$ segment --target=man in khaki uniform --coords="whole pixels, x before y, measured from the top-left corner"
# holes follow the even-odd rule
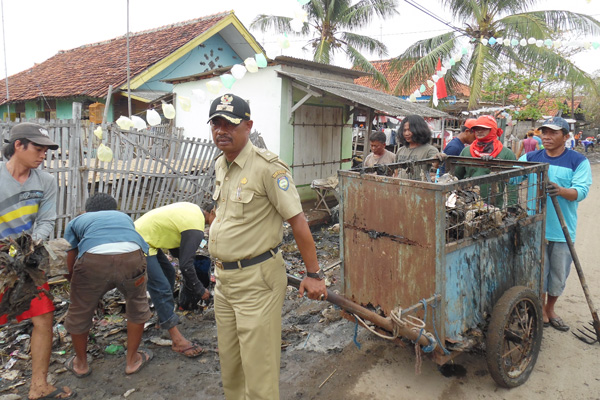
[[[214,299],[223,387],[227,400],[250,399],[279,399],[279,382],[281,331],[281,314],[287,283],[285,265],[279,248],[283,235],[283,220],[289,223],[306,266],[308,276],[301,282],[300,295],[306,291],[309,298],[325,300],[327,293],[322,273],[319,268],[314,242],[300,204],[300,200],[287,165],[271,152],[254,147],[248,139],[253,124],[248,103],[236,95],[226,94],[213,101],[208,115],[214,142],[223,153],[216,161],[216,186],[213,198],[216,202],[216,214],[210,228],[209,251],[216,260],[215,274],[217,279]]]

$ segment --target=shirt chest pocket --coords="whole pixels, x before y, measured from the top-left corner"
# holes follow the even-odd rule
[[[251,202],[254,196],[254,192],[250,190],[242,190],[238,191],[233,189],[230,195],[227,213],[229,218],[236,221],[244,221],[244,216],[248,217],[248,212],[251,206]]]

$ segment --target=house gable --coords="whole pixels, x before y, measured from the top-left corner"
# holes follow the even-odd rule
[[[166,78],[180,76],[212,69],[216,66],[236,64],[257,53],[265,52],[232,11],[187,21],[129,35],[131,89],[170,93],[173,85],[160,81]],[[49,110],[57,114],[59,104],[55,101],[50,108],[47,99],[60,99],[60,114],[65,118],[71,118],[71,103],[82,99],[102,102],[108,91],[108,87],[112,85],[114,94],[127,89],[127,38],[123,36],[108,41],[86,45],[67,51],[62,51],[42,63],[8,78],[10,98],[0,97],[0,111],[22,117],[33,118]],[[109,110],[109,120],[111,120],[113,104]],[[0,83],[3,87],[6,83],[2,80]]]
[[[217,68],[242,63],[245,58],[264,51],[233,13],[231,13],[216,23],[212,27],[183,45],[179,48],[135,76],[130,82],[131,89],[154,90],[172,90],[172,85],[161,81],[203,72]],[[120,89],[126,90],[126,83]]]

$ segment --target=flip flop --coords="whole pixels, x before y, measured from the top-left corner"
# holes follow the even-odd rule
[[[560,331],[564,332],[569,331],[570,327],[564,323],[564,321],[559,317],[555,317],[557,318],[550,318],[549,321],[550,325],[554,328]]]
[[[50,393],[42,397],[40,397],[34,400],[51,399],[70,399],[74,398],[78,395],[75,391],[71,391],[70,395],[66,397],[59,397],[63,394],[64,394],[68,393],[62,388],[57,388],[57,389]]]
[[[550,322],[549,321],[545,321],[544,323],[543,321],[543,327],[548,327],[550,326]]]
[[[64,365],[66,369],[72,373],[72,374],[78,378],[83,378],[89,376],[92,372],[91,367],[88,367],[88,371],[84,373],[77,373],[74,369],[73,363],[74,363],[75,356],[71,356]]]
[[[192,344],[192,345],[187,348],[184,349],[179,351],[175,350],[174,351],[183,355],[186,357],[191,358],[195,358],[199,356],[205,352],[205,351],[199,344],[193,343]],[[189,351],[190,353],[191,354],[187,354]],[[194,350],[191,353],[190,351]]]
[[[139,349],[138,352],[141,356],[142,360],[140,366],[134,371],[130,372],[126,372],[126,375],[132,375],[137,373],[147,364],[153,359],[153,353],[151,350],[147,349]]]

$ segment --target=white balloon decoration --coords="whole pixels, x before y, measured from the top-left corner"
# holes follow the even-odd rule
[[[157,111],[153,109],[149,109],[146,113],[146,119],[149,125],[154,126],[155,126],[161,123],[161,119],[160,115]]]

